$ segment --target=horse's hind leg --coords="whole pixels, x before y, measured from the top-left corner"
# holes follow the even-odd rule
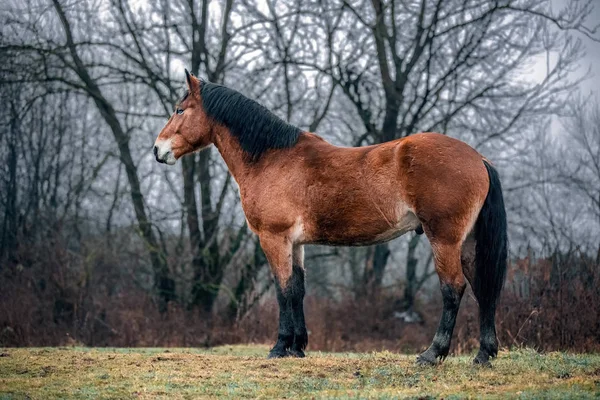
[[[480,349],[474,361],[475,364],[489,365],[489,357],[496,357],[498,350],[498,344],[495,327],[495,303],[484,309],[480,306],[479,314],[480,326]],[[464,274],[473,288],[476,270],[476,242],[473,236],[469,235],[462,246],[461,261]]]
[[[292,244],[285,236],[271,235],[261,235],[260,239],[261,245],[269,262],[275,280],[279,310],[279,326],[277,342],[269,354],[269,358],[277,358],[289,356],[304,357],[303,351],[307,342],[307,338],[302,304],[304,295],[304,274],[301,266],[295,265],[294,260]],[[295,333],[299,334],[295,340]],[[295,328],[298,322],[298,329]]]
[[[466,285],[462,271],[460,258],[461,252],[461,248],[460,244],[443,244],[432,241],[432,247],[434,255],[435,267],[439,277],[443,299],[443,310],[439,325],[431,345],[427,350],[418,356],[417,363],[423,365],[432,365],[436,363],[438,357],[442,359],[446,357],[449,351],[452,336],[462,296]]]

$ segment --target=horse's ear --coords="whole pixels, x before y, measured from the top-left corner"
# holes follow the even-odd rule
[[[200,82],[198,78],[197,78],[186,69],[185,68],[186,80],[187,84],[189,93],[197,97],[199,96],[200,90]]]

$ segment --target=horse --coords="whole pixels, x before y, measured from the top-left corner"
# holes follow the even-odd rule
[[[304,357],[308,340],[303,304],[305,293],[304,249],[305,244],[342,245],[371,245],[388,241],[410,231],[424,232],[430,241],[443,299],[443,309],[438,328],[430,346],[416,358],[419,365],[433,365],[445,359],[448,354],[459,306],[468,280],[479,305],[480,347],[473,363],[489,365],[489,359],[497,356],[498,346],[495,323],[496,306],[506,274],[508,247],[506,214],[499,174],[489,161],[466,143],[439,133],[419,133],[381,144],[348,148],[334,146],[316,134],[304,131],[282,120],[258,103],[229,88],[197,78],[185,70],[187,92],[180,101],[156,140],[153,150],[157,162],[173,165],[181,156],[215,145],[238,185],[247,225],[258,237],[274,278],[279,309],[279,324],[277,340],[267,357]]]

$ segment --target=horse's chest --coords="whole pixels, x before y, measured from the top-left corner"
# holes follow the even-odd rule
[[[242,207],[248,226],[253,232],[258,234],[259,230],[261,226],[260,209],[258,202],[254,199],[249,196],[243,196],[243,194],[240,194]]]
[[[285,231],[299,218],[298,209],[288,202],[280,192],[272,190],[257,194],[248,194],[240,193],[242,207],[249,227],[254,233],[259,234],[264,231]]]

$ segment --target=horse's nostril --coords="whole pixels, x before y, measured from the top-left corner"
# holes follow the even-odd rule
[[[153,152],[155,156],[156,157],[158,153],[158,147],[156,146],[153,147]]]

